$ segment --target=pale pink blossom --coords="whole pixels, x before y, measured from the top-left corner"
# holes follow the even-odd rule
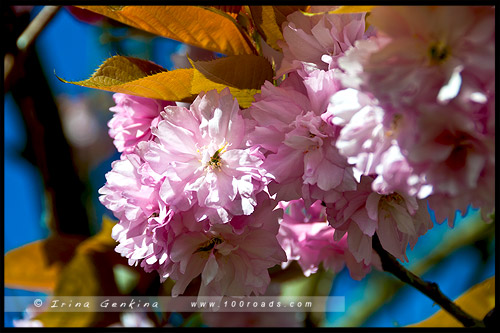
[[[106,174],[106,184],[99,191],[101,203],[110,210],[119,221],[113,228],[112,237],[119,243],[114,250],[127,258],[130,265],[136,265],[140,262],[143,267],[148,264],[152,264],[159,260],[162,262],[167,259],[166,249],[167,245],[164,234],[167,230],[167,223],[172,217],[173,212],[168,207],[159,197],[159,191],[161,184],[161,177],[153,171],[149,167],[138,155],[132,153],[123,155],[121,159],[112,163],[112,170]]]
[[[159,192],[161,199],[177,212],[195,207],[197,219],[201,220],[208,216],[212,222],[228,222],[232,216],[252,213],[256,204],[255,195],[264,189],[270,180],[270,175],[261,167],[264,157],[257,146],[247,146],[247,135],[251,126],[250,120],[243,118],[237,102],[226,87],[220,94],[215,90],[200,94],[189,108],[168,106],[162,114],[162,120],[152,130],[154,137],[142,151],[144,158],[155,172],[166,177]]]
[[[452,196],[456,196],[465,191],[470,191],[475,189],[487,163],[494,162],[494,139],[487,137],[476,130],[475,123],[466,112],[462,112],[460,105],[452,103],[446,106],[424,105],[419,106],[419,116],[412,129],[408,128],[398,141],[405,153],[408,161],[415,171],[424,174],[428,183],[432,186],[432,193],[446,193]]]
[[[286,260],[286,256],[276,238],[279,226],[278,219],[281,214],[279,210],[274,210],[276,203],[261,193],[259,204],[253,214],[249,215],[239,216],[235,224],[242,228],[235,232],[234,227],[231,223],[221,224],[210,224],[208,220],[196,221],[192,212],[184,212],[177,214],[182,220],[182,228],[177,228],[175,237],[172,241],[170,251],[170,257],[172,264],[162,270],[163,277],[169,277],[176,281],[171,294],[175,296],[182,294],[189,283],[197,276],[201,276],[201,284],[198,296],[236,296],[259,295],[264,294],[270,282],[268,269]],[[177,224],[178,220],[174,220],[170,223]]]
[[[348,88],[338,92],[332,96],[327,111],[321,117],[332,126],[340,126],[341,130],[335,144],[341,154],[346,157],[348,162],[353,165],[354,173],[359,180],[359,175],[372,175],[376,177],[372,185],[374,190],[381,194],[389,194],[395,191],[402,191],[412,196],[417,195],[423,197],[429,194],[429,189],[426,185],[425,178],[420,174],[415,172],[404,156],[398,144],[398,137],[407,135],[407,127],[413,125],[406,115],[395,114],[391,123],[386,126],[385,115],[385,110],[378,105],[378,101],[358,90],[352,88]]]
[[[355,181],[345,157],[341,156],[335,146],[335,141],[339,131],[322,120],[321,114],[326,111],[330,98],[339,88],[333,74],[334,70],[328,71],[315,70],[309,73],[303,72],[291,74],[278,88],[266,83],[262,88],[262,93],[256,96],[256,100],[248,110],[248,114],[256,121],[255,130],[251,136],[252,143],[257,144],[268,150],[263,166],[275,179],[269,186],[270,192],[277,192],[279,200],[289,201],[303,197],[311,203],[318,199],[323,201],[333,189],[346,190],[355,188]],[[306,78],[301,82],[297,80],[301,77]]]
[[[326,207],[322,205],[321,201],[316,201],[307,209],[303,200],[301,199],[288,202],[280,202],[280,206],[284,211],[283,218],[280,224],[278,239],[282,247],[285,251],[289,260],[281,265],[285,269],[292,261],[296,260],[299,264],[303,271],[305,276],[309,276],[317,272],[320,264],[325,268],[334,272],[338,272],[345,266],[349,267],[350,271],[352,277],[359,280],[367,274],[371,269],[371,267],[362,263],[357,263],[349,252],[346,237],[338,241],[334,241],[334,229],[327,222]]]
[[[494,37],[494,7],[438,6],[421,6],[417,7],[403,6],[381,6],[373,9],[367,22],[376,27],[377,35],[369,40],[360,40],[339,59],[339,66],[348,74],[343,79],[344,84],[373,94],[380,102],[381,106],[389,112],[396,112],[401,108],[410,107],[421,102],[444,103],[455,96],[460,86],[460,77],[464,75],[472,75],[485,84],[492,80],[495,66]],[[445,87],[454,81],[454,85],[446,91]]]
[[[279,226],[278,221],[282,211],[275,209],[277,203],[269,198],[268,193],[260,192],[256,197],[258,205],[251,215],[233,216],[231,220],[224,224],[211,224],[208,218],[198,221],[195,208],[175,213],[160,197],[160,191],[164,178],[152,170],[148,163],[134,153],[123,155],[121,159],[113,163],[113,168],[106,176],[107,184],[99,190],[101,202],[120,220],[113,228],[112,237],[119,243],[115,250],[128,259],[130,265],[141,265],[146,272],[158,271],[163,282],[169,277],[176,281],[172,295],[182,294],[189,283],[201,273],[202,285],[198,295],[246,295],[264,293],[270,281],[267,269],[287,259],[276,238]]]
[[[119,152],[129,153],[133,152],[138,142],[151,139],[151,126],[155,126],[158,122],[160,118],[160,114],[166,106],[170,106],[175,105],[175,103],[119,93],[115,93],[113,96],[116,105],[110,108],[110,111],[114,112],[113,118],[108,123],[110,137],[114,139],[114,144]]]
[[[297,70],[304,64],[311,66],[317,69],[327,70],[337,67],[337,58],[344,54],[344,52],[353,46],[355,41],[360,39],[365,38],[365,13],[353,14],[330,14],[307,16],[299,11],[297,11],[287,16],[287,22],[283,23],[283,34],[284,42],[279,41],[278,44],[282,47],[284,56],[277,74],[279,76]],[[312,11],[327,11],[335,9],[335,7],[325,8],[314,8],[313,6]]]

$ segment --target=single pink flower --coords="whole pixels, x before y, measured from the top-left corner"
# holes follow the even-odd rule
[[[399,143],[413,169],[420,174],[425,174],[426,181],[432,186],[432,193],[445,193],[453,196],[457,196],[464,192],[477,189],[479,178],[483,175],[483,171],[488,163],[494,163],[494,138],[486,136],[477,131],[475,123],[468,113],[461,110],[461,106],[454,103],[445,106],[425,105],[419,106],[419,116],[413,128],[406,131],[400,136]],[[490,180],[494,182],[494,177]]]
[[[155,139],[140,147],[144,158],[155,172],[165,177],[159,196],[176,211],[185,211],[194,206],[199,220],[209,217],[212,222],[228,222],[232,216],[252,213],[256,204],[255,195],[266,188],[271,176],[261,167],[264,157],[257,146],[247,146],[247,135],[251,125],[249,119],[243,119],[237,102],[226,87],[220,94],[215,90],[200,94],[189,109],[182,107],[167,107],[162,114],[162,120],[152,130]]]
[[[397,141],[398,137],[407,135],[406,127],[414,125],[407,118],[399,114],[394,116],[392,123],[386,125],[384,120],[386,115],[385,110],[379,106],[377,101],[361,91],[351,88],[340,91],[333,95],[327,110],[322,116],[325,121],[333,125],[341,127],[340,133],[335,143],[341,154],[346,157],[348,162],[354,165],[354,172],[359,179],[360,175],[371,175],[377,177],[372,185],[374,190],[381,194],[389,194],[395,191],[402,191],[412,196],[417,194],[421,197],[429,194],[429,190],[422,175],[414,171],[402,153]]]

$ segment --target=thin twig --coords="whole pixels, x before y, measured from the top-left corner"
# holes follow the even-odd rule
[[[40,12],[32,21],[20,36],[17,40],[16,44],[19,50],[23,52],[27,50],[33,44],[35,40],[42,31],[57,13],[61,7],[59,6],[45,6]]]
[[[9,90],[11,85],[19,75],[19,70],[23,65],[28,52],[33,45],[36,39],[47,25],[57,13],[60,10],[61,6],[45,6],[35,18],[30,23],[19,37],[16,42],[17,49],[14,54],[7,53],[4,58],[4,92]]]
[[[394,275],[403,282],[409,284],[420,291],[431,299],[459,321],[466,327],[485,327],[484,322],[471,316],[465,312],[442,293],[436,283],[425,281],[408,270],[398,262],[396,258],[383,249],[376,234],[373,239],[373,249],[379,254],[382,264],[383,270]]]
[[[470,245],[479,240],[483,240],[494,234],[495,225],[485,223],[481,218],[480,214],[476,212],[476,215],[468,218],[467,223],[463,223],[455,227],[454,232],[447,234],[442,240],[439,247],[437,247],[425,257],[412,264],[409,269],[417,275],[421,276],[434,266],[446,258],[452,253],[458,249]],[[393,277],[386,275],[370,281],[367,290],[370,290],[373,295],[362,300],[351,306],[349,313],[342,318],[343,322],[355,327],[362,325],[370,316],[382,306],[404,286],[404,283],[400,281],[392,281],[392,283],[385,283]]]

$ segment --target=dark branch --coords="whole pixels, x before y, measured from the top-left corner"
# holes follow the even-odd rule
[[[386,251],[383,248],[376,234],[373,238],[373,249],[379,254],[381,261],[383,270],[394,275],[403,282],[409,284],[420,291],[431,299],[451,315],[461,322],[466,327],[485,327],[484,322],[475,318],[474,318],[465,312],[442,293],[436,283],[425,281],[408,270],[398,262],[396,258]]]

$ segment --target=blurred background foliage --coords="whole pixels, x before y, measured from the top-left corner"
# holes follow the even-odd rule
[[[156,36],[98,17],[91,23],[81,21],[78,13],[63,6],[40,35],[24,63],[24,71],[4,90],[4,253],[25,246],[4,262],[5,278],[4,296],[46,295],[168,295],[172,281],[160,285],[157,273],[146,274],[139,268],[130,268],[124,259],[112,251],[115,244],[109,236],[113,217],[99,202],[97,190],[105,183],[105,173],[111,169],[111,162],[120,157],[107,133],[107,122],[113,117],[108,108],[114,105],[112,93],[63,83],[57,79],[56,75],[75,81],[87,79],[103,61],[116,54],[151,60],[169,70],[188,65],[184,55],[188,47],[180,42]],[[439,306],[410,286],[404,285],[387,273],[374,271],[361,281],[351,279],[346,269],[336,275],[322,271],[306,279],[295,274],[291,274],[275,274],[278,293],[290,295],[326,295],[345,296],[347,312],[301,313],[285,316],[274,323],[265,318],[265,314],[252,322],[267,326],[399,327],[418,323],[438,312]],[[460,218],[453,229],[438,224],[419,240],[415,248],[408,252],[409,263],[403,264],[425,280],[436,282],[448,298],[455,299],[477,284],[495,275],[495,227],[482,222],[477,211],[470,210],[464,218]],[[42,6],[12,7],[2,5],[4,32],[8,35],[6,55],[29,22],[41,11]],[[97,314],[56,314],[39,317],[45,324],[53,326],[106,326],[127,321],[115,314],[104,316]],[[207,326],[224,324],[221,320],[197,314],[150,314],[146,321],[152,325],[187,326]],[[471,296],[476,303],[468,301],[462,306],[467,310],[467,303],[484,313],[494,300],[494,284]],[[13,327],[13,320],[22,318],[26,314],[5,312],[4,327]],[[52,208],[62,205],[59,216],[54,216]],[[450,320],[439,317],[438,323],[453,325]]]

